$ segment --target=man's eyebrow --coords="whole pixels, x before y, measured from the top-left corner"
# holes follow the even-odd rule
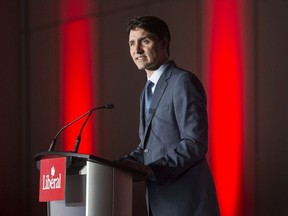
[[[148,39],[152,38],[148,36],[144,36],[142,37],[135,39],[137,40],[133,39],[130,39],[129,42],[130,44],[130,42],[141,41],[148,38]]]
[[[142,41],[146,39],[152,39],[152,37],[148,35],[141,37],[136,40],[138,41]]]

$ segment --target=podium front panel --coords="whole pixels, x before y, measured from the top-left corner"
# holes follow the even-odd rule
[[[66,179],[65,201],[52,201],[48,202],[48,216],[93,216],[97,215],[106,216],[132,216],[132,178],[130,174],[115,168],[97,163],[87,161],[86,166],[83,167],[78,174],[67,174]]]
[[[113,168],[108,166],[104,166],[101,164],[91,162],[87,161],[87,179],[86,196],[87,204],[86,208],[87,212],[86,216],[99,215],[108,216],[112,215],[113,207]]]
[[[65,196],[64,200],[57,201],[51,200],[47,202],[47,215],[50,216],[113,216],[132,216],[132,196],[133,176],[133,172],[130,167],[125,168],[102,159],[87,155],[83,155],[74,153],[40,153],[35,156],[38,168],[40,167],[39,162],[43,159],[49,158],[66,157]]]
[[[47,215],[50,216],[85,216],[86,208],[86,206],[84,205],[79,205],[67,206],[64,200],[62,201],[51,201],[47,203],[47,208],[48,212]]]

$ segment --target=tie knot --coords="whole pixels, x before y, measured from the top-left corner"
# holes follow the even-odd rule
[[[146,116],[148,112],[152,98],[153,93],[152,92],[152,88],[154,85],[155,84],[151,81],[149,79],[146,83],[144,95],[144,103],[142,103],[146,105],[144,105],[145,109],[144,107],[145,113],[144,111],[145,115],[143,116]]]
[[[152,81],[148,80],[146,84],[146,88],[149,89],[151,89],[154,85],[154,83]]]

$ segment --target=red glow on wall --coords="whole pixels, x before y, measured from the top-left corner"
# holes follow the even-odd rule
[[[97,59],[92,59],[93,40],[92,36],[93,36],[91,20],[87,19],[72,19],[72,21],[64,22],[61,26],[60,45],[61,49],[60,56],[61,78],[61,93],[62,119],[63,125],[68,123],[85,112],[93,108],[94,104],[93,81],[95,77],[93,74],[93,66],[92,62]],[[83,131],[82,136],[81,144],[78,152],[91,154],[94,150],[93,145],[95,141],[95,137],[93,121],[93,115]],[[85,119],[84,117],[82,120],[73,125],[63,133],[64,151],[72,151],[74,147],[76,138]],[[72,3],[67,2],[65,5],[61,5],[61,15],[64,17],[73,18],[87,8],[87,3],[78,4],[71,2]]]
[[[211,167],[214,177],[222,216],[234,216],[241,215],[239,207],[241,200],[241,188],[243,145],[243,120],[244,116],[243,107],[243,59],[241,23],[241,8],[238,0],[208,0],[205,5],[204,30],[205,34],[204,36],[206,44],[204,62],[206,69],[208,89],[208,106],[210,134],[209,142],[210,144],[210,159]]]

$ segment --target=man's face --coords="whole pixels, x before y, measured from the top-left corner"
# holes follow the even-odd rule
[[[166,46],[164,40],[160,41],[158,39],[154,34],[148,32],[143,29],[139,28],[130,31],[129,37],[129,41],[130,53],[132,58],[139,70],[145,69],[147,71],[153,71],[159,68],[163,63],[167,60],[168,56],[166,50]]]

